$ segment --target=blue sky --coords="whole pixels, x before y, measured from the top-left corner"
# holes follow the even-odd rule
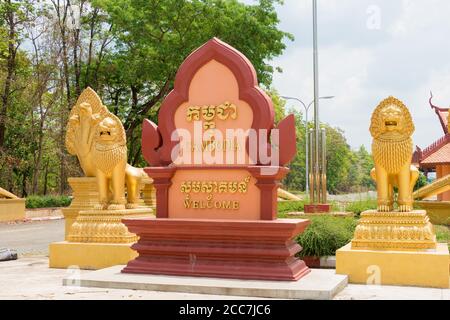
[[[411,111],[416,127],[414,142],[421,147],[425,147],[443,135],[435,114],[431,110],[428,103],[430,89],[434,94],[436,104],[446,107],[450,106],[450,0],[318,0],[319,8],[320,95],[336,95],[335,100],[321,101],[321,120],[344,130],[349,143],[354,149],[363,144],[370,148],[371,139],[368,130],[371,113],[378,103],[387,96],[393,95],[405,102]],[[277,6],[281,29],[295,35],[295,42],[286,41],[287,49],[283,55],[272,61],[272,65],[281,67],[285,72],[274,75],[274,86],[281,94],[298,97],[307,103],[313,99],[312,54],[312,0],[285,0],[284,6]]]

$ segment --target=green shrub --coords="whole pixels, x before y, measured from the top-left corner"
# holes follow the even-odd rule
[[[287,213],[296,212],[303,212],[304,210],[305,201],[282,201],[278,202],[278,214],[283,215]]]
[[[420,172],[419,175],[419,177],[415,185],[414,190],[415,191],[429,184],[426,175],[422,172]]]
[[[345,210],[348,212],[352,212],[356,214],[356,215],[360,215],[364,211],[377,209],[377,200],[373,199],[366,199],[368,200],[363,200],[352,202],[348,204],[347,205]]]
[[[28,196],[26,199],[26,208],[32,209],[33,208],[40,208],[61,207],[65,207],[69,206],[71,202],[71,198],[67,196],[45,196],[31,195],[33,196]]]
[[[304,233],[297,238],[297,242],[304,248],[299,254],[300,257],[309,256],[321,257],[326,256],[334,256],[336,251],[351,241],[357,224],[357,220],[353,218],[346,218],[327,216],[319,216],[315,217],[309,217],[311,223],[307,228]]]

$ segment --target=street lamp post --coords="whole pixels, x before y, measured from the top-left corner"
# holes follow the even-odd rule
[[[305,152],[305,157],[306,155],[305,164],[306,171],[305,174],[305,178],[306,182],[305,185],[305,189],[308,194],[309,190],[309,140],[308,135],[309,137],[308,125],[309,121],[308,114],[310,107],[314,104],[314,100],[312,101],[307,105],[300,99],[298,98],[286,96],[282,96],[280,97],[286,100],[294,100],[298,102],[304,107],[305,113],[305,145],[306,143]],[[321,99],[332,99],[335,97],[333,96],[322,96],[324,97],[319,97],[319,101]]]
[[[318,30],[317,7],[317,0],[312,0],[313,14],[313,62],[314,96],[313,105],[314,103],[314,129],[312,129],[309,135],[310,145],[310,160],[309,158],[310,165],[308,178],[310,179],[309,184],[310,204],[305,206],[305,213],[328,213],[330,210],[330,206],[327,202],[327,192],[326,187],[327,183],[326,168],[326,134],[325,129],[321,130],[320,128],[319,109],[319,102],[320,98],[319,93],[319,67],[318,44]]]
[[[318,61],[319,63],[318,54],[318,42],[317,35],[318,31],[317,22],[317,0],[313,0],[313,67],[314,89],[314,155],[312,155],[313,162],[312,165],[313,165],[314,177],[315,182],[312,187],[315,189],[313,193],[313,198],[311,203],[316,204],[320,202],[320,193],[321,195],[320,187],[320,183],[317,182],[320,176],[320,169],[319,165],[320,153],[320,130],[319,107],[319,96]]]

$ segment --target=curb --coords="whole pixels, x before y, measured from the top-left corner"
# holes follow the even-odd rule
[[[27,220],[32,221],[49,221],[58,220],[62,220],[65,218],[62,216],[58,216],[54,217],[39,217],[27,219]]]

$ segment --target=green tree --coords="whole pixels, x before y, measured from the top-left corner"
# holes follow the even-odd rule
[[[273,58],[281,54],[285,48],[284,38],[292,39],[291,35],[278,29],[279,22],[274,4],[280,1],[270,0],[260,0],[257,4],[248,5],[235,0],[167,0],[163,1],[153,0],[93,0],[93,5],[106,13],[114,37],[113,47],[105,57],[100,69],[105,82],[98,86],[105,92],[119,93],[115,101],[105,101],[118,104],[113,108],[123,120],[127,135],[131,162],[138,163],[140,158],[140,126],[143,119],[149,117],[153,109],[158,108],[163,97],[172,89],[175,74],[179,66],[189,53],[213,37],[218,37],[244,53],[254,65],[262,84],[269,88],[274,70],[268,62]]]
[[[297,150],[297,155],[289,165],[290,171],[286,178],[285,178],[283,182],[286,187],[291,190],[305,190],[306,186],[306,174],[305,161],[306,157],[305,148],[306,144],[305,135],[305,123],[303,120],[303,114],[296,110],[291,109],[287,112],[295,115],[296,120]]]
[[[332,127],[326,123],[320,126],[326,129],[327,145],[327,190],[331,193],[360,192],[362,188],[371,189],[375,186],[370,176],[370,172],[373,167],[373,161],[371,156],[363,146],[357,151],[352,151],[346,140],[344,133],[341,129]],[[306,183],[306,177],[305,160],[306,156],[305,147],[306,142],[305,137],[305,123],[302,119],[302,113],[290,109],[289,113],[293,113],[296,117],[297,129],[297,155],[290,165],[290,171],[283,183],[288,189],[305,191]],[[314,123],[309,123],[307,127],[312,128]]]
[[[266,92],[272,100],[274,108],[275,118],[275,124],[277,124],[286,117],[286,109],[285,111],[286,102],[285,100],[281,98],[278,92],[275,88],[271,87],[271,88],[266,91]]]
[[[0,35],[2,38],[0,41],[0,62],[1,66],[4,71],[2,75],[2,84],[0,96],[0,149],[4,149],[6,129],[8,120],[7,115],[13,104],[13,93],[17,90],[14,79],[17,71],[19,47],[23,39],[23,32],[24,24],[28,19],[27,15],[34,9],[29,0],[2,0],[0,3]]]
[[[415,191],[429,184],[426,175],[422,172],[420,172],[419,175],[419,177],[414,188],[414,192]]]
[[[338,128],[334,128],[328,125],[322,125],[326,128],[327,144],[327,188],[330,193],[335,193],[345,191],[348,189],[348,179],[351,169],[353,155],[350,146],[348,145],[342,130]]]
[[[214,36],[218,37],[234,46],[250,58],[255,67],[263,87],[270,88],[274,68],[268,63],[271,59],[281,54],[285,48],[284,41],[293,37],[278,28],[278,19],[274,6],[279,0],[262,0],[250,5],[234,0],[84,0],[79,1],[63,0],[38,1],[32,0],[0,0],[0,148],[0,168],[2,172],[0,185],[18,194],[67,192],[67,177],[80,175],[76,158],[68,155],[64,143],[65,128],[69,111],[82,89],[90,85],[102,96],[104,103],[124,121],[129,145],[129,161],[138,165],[145,165],[140,153],[140,126],[144,118],[149,118],[156,122],[160,102],[172,88],[176,70],[190,52]],[[73,6],[78,6],[81,16],[79,25],[70,25]],[[283,101],[275,96],[276,121],[281,119],[284,107]]]
[[[356,153],[358,161],[357,165],[357,169],[360,173],[357,183],[363,187],[369,189],[373,189],[375,186],[375,181],[371,178],[370,173],[374,166],[374,162],[372,157],[363,145],[359,149]]]

